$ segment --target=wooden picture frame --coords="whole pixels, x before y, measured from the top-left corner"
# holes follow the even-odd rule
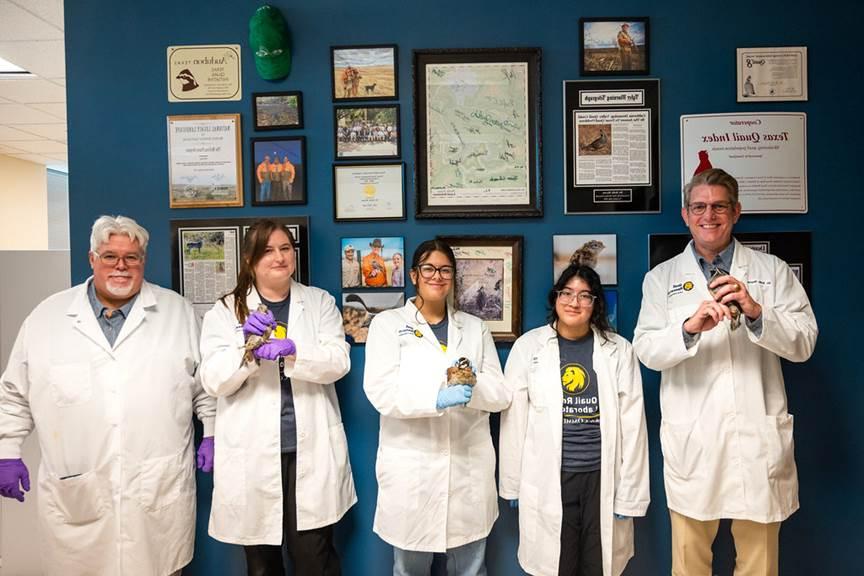
[[[522,333],[522,236],[437,236],[453,249],[457,262],[457,267],[453,290],[450,296],[450,304],[461,310],[479,317],[487,323],[496,342],[514,342]]]
[[[414,88],[416,218],[464,218],[539,217],[543,215],[541,170],[541,109],[541,48],[505,48],[499,49],[414,50]],[[471,84],[472,90],[464,90],[466,81]]]

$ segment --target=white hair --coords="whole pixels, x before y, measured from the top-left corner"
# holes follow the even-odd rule
[[[102,215],[94,223],[92,227],[90,239],[90,250],[95,253],[101,245],[109,241],[111,235],[118,234],[128,236],[130,240],[134,241],[138,240],[142,253],[146,253],[149,238],[149,234],[147,230],[139,225],[134,219],[123,216],[116,216]]]

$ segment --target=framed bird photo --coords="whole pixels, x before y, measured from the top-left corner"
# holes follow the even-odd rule
[[[564,214],[609,213],[647,213],[660,212],[659,126],[659,80],[597,80],[564,82],[564,115],[565,155],[564,159],[565,193]]]
[[[379,313],[388,310],[403,307],[405,302],[404,292],[345,292],[342,296],[342,310],[343,326],[347,342],[351,344],[364,344],[367,338],[369,325],[374,317]]]
[[[571,264],[587,265],[595,270],[599,276],[603,285],[617,285],[617,245],[616,234],[596,234],[594,235],[553,235],[553,282],[557,280],[561,273]]]

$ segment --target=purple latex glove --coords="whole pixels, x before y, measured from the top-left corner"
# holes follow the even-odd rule
[[[262,336],[267,329],[276,327],[276,319],[269,310],[265,313],[257,311],[253,311],[248,315],[246,320],[243,325],[244,340],[251,335]]]
[[[0,495],[9,498],[14,498],[21,502],[25,501],[24,495],[20,488],[25,492],[30,490],[30,482],[28,470],[22,459],[0,459]]]
[[[253,351],[253,355],[258,359],[263,359],[275,361],[280,357],[291,356],[296,355],[296,346],[293,340],[287,338],[283,339],[271,339]]]
[[[197,450],[197,468],[205,473],[209,473],[213,471],[214,457],[214,437],[204,437]]]

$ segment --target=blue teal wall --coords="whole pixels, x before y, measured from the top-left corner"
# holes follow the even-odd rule
[[[639,309],[641,280],[647,269],[648,234],[685,231],[679,216],[679,115],[690,113],[752,111],[802,111],[808,114],[809,214],[742,217],[740,231],[810,230],[813,234],[814,276],[813,300],[822,331],[816,353],[806,365],[785,366],[790,410],[796,417],[796,453],[801,483],[801,510],[785,523],[781,534],[781,574],[792,575],[860,573],[861,518],[864,514],[860,407],[864,402],[864,377],[856,353],[860,284],[861,240],[849,240],[858,227],[862,122],[861,27],[864,13],[859,2],[764,1],[686,2],[679,0],[580,2],[576,0],[440,1],[272,0],[283,11],[293,34],[293,71],[287,80],[274,84],[258,79],[247,44],[247,23],[256,3],[234,0],[151,0],[147,1],[77,0],[66,2],[71,237],[73,282],[86,279],[89,226],[100,213],[123,213],[135,217],[152,232],[147,274],[152,281],[170,286],[169,219],[292,214],[311,216],[312,283],[339,295],[339,236],[403,235],[409,254],[419,242],[437,234],[520,234],[525,236],[524,317],[526,330],[544,321],[543,297],[550,284],[553,233],[616,233],[619,239],[619,330],[630,339]],[[333,106],[330,95],[329,46],[333,45],[395,43],[399,46],[399,89],[403,131],[402,152],[409,176],[413,170],[411,50],[416,48],[542,46],[544,218],[529,220],[462,221],[446,220],[337,224],[332,221]],[[561,81],[579,78],[577,25],[579,16],[650,16],[652,77],[661,78],[661,133],[662,213],[657,215],[563,216]],[[252,132],[250,92],[277,90],[303,91],[309,168],[309,203],[304,206],[169,210],[167,192],[166,115],[241,112],[245,157]],[[339,545],[347,575],[387,574],[391,563],[390,549],[371,532],[376,490],[374,471],[378,419],[362,393],[363,347],[352,349],[353,370],[338,386],[360,501],[339,525]],[[167,45],[243,43],[243,102],[168,104],[165,63]],[[735,47],[809,46],[809,102],[738,105],[735,101]],[[652,504],[648,517],[637,521],[636,554],[627,574],[654,575],[669,573],[669,529],[661,476],[657,374],[645,371],[646,406],[651,440]],[[187,575],[244,574],[241,549],[214,542],[205,534],[211,486],[209,477],[200,477],[197,555]],[[491,575],[521,574],[514,557],[517,540],[514,512],[504,508],[489,541],[488,564]],[[730,574],[729,542],[719,545],[718,572]],[[408,214],[414,210],[411,176],[406,189]]]

